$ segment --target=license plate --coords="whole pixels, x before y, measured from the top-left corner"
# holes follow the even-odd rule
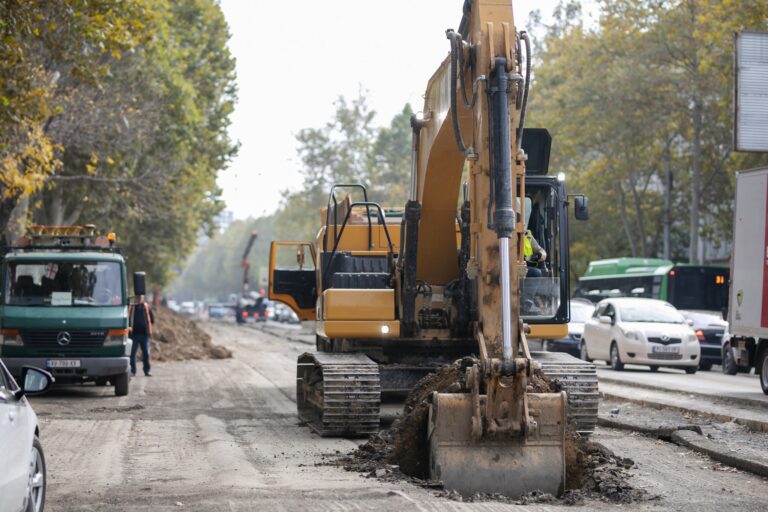
[[[76,368],[80,367],[80,360],[48,360],[48,368]]]
[[[655,345],[657,346],[652,346],[652,352],[655,353],[679,353],[679,347],[669,346],[661,346]]]

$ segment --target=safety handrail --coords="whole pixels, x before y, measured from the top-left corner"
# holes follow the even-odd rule
[[[375,208],[377,212],[377,217],[379,224],[384,227],[384,231],[387,239],[389,250],[388,255],[391,273],[391,266],[394,256],[394,247],[386,224],[386,220],[381,207],[378,203],[365,201],[351,203],[350,207],[346,214],[338,235],[335,240],[334,246],[330,256],[323,270],[323,289],[327,289],[327,281],[330,268],[337,252],[338,246],[344,231],[352,212],[355,207],[365,206],[369,213],[371,208]],[[369,230],[372,229],[370,215],[368,214]]]
[[[335,246],[337,243],[339,235],[337,231],[338,229],[338,221],[337,212],[338,203],[335,194],[336,189],[345,188],[358,188],[362,190],[364,199],[364,202],[368,202],[367,188],[361,184],[336,184],[332,186],[330,193],[326,210],[326,227],[323,239],[323,251],[327,253],[328,230],[329,232],[330,219],[331,201],[333,201],[334,219],[334,232]],[[367,207],[368,223],[369,227],[368,238],[369,247],[372,247],[372,225],[370,219],[370,211]]]

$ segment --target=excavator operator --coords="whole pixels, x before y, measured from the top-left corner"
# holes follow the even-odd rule
[[[522,306],[524,310],[531,310],[536,306],[535,297],[538,290],[538,278],[544,277],[543,272],[539,265],[545,263],[547,256],[546,250],[542,247],[534,237],[532,231],[528,229],[524,238],[524,257],[528,266],[526,276],[526,280],[522,286],[523,292],[522,296],[523,302]]]

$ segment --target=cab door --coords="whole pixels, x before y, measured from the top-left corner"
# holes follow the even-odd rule
[[[316,272],[316,256],[313,244],[305,242],[272,242],[270,249],[270,270],[269,299],[282,302],[290,307],[296,313],[300,320],[316,320],[315,308],[317,299]]]

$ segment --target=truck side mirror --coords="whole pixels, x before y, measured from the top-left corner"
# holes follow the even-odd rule
[[[574,196],[574,215],[577,220],[585,221],[589,219],[589,211],[588,198],[582,195]]]
[[[146,295],[146,276],[145,272],[134,272],[133,276],[134,284],[134,295],[137,296],[142,295]]]

